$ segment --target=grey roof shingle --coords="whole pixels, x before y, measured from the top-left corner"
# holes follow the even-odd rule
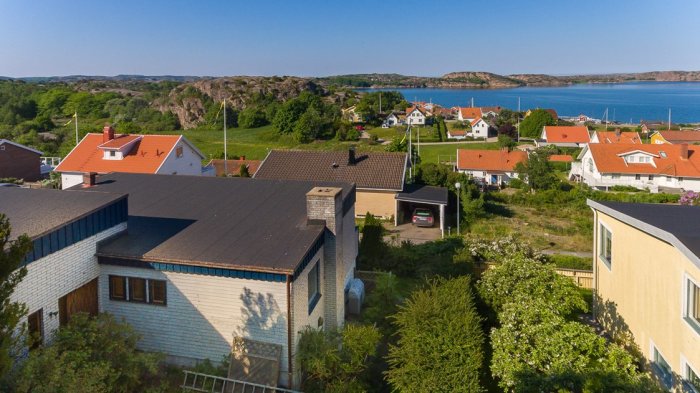
[[[85,193],[74,191],[65,191],[49,189],[33,189],[9,187],[2,187],[0,191],[0,212],[8,217],[11,227],[11,240],[15,239],[22,234],[26,234],[31,238],[36,238],[64,225],[77,220],[93,212],[110,203],[126,197],[123,193],[107,193],[103,192]]]
[[[243,178],[232,178],[114,173],[99,177],[96,186],[83,190],[129,193],[128,233],[104,243],[97,249],[100,256],[158,262],[166,262],[269,272],[288,273],[293,271],[324,230],[325,225],[307,222],[306,205],[306,193],[316,186],[333,186],[342,188],[344,200],[354,194],[354,186],[344,183],[258,180]]]
[[[349,151],[310,151],[288,150],[273,150],[268,155],[259,168],[254,177],[258,179],[281,179],[316,181],[337,181],[353,183],[360,189],[372,189],[401,191],[403,187],[407,157],[407,153],[370,152],[356,153],[356,162],[353,166],[349,164]]]

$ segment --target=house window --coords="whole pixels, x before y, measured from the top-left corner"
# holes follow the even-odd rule
[[[683,382],[685,390],[683,391],[692,392],[696,392],[696,393],[700,392],[700,377],[686,361],[685,366],[685,370],[684,382]]]
[[[176,149],[176,157],[179,158],[183,156],[183,148],[182,146],[178,146]]]
[[[654,179],[654,175],[649,175],[648,178],[649,181],[653,181]]]
[[[668,389],[672,388],[673,382],[673,373],[671,367],[661,354],[656,347],[652,343],[652,366],[653,370],[660,380],[664,386]]]
[[[640,174],[636,174],[635,176],[635,180],[641,180],[641,176]]]
[[[700,286],[688,276],[687,281],[686,289],[687,293],[687,298],[685,314],[686,320],[688,320],[696,329],[700,329]]]
[[[666,182],[670,182],[672,181],[672,177],[670,176],[666,176],[665,178]]]
[[[629,156],[628,158],[628,162],[632,163],[635,162],[635,156]]]
[[[612,179],[617,180],[621,179],[620,178],[620,174],[613,174],[611,175]]]
[[[600,250],[599,254],[600,258],[604,261],[609,268],[611,268],[612,256],[611,250],[612,246],[612,233],[601,223],[599,227],[600,237],[599,250]]]
[[[109,275],[109,280],[110,300],[116,300],[146,303],[157,305],[167,305],[167,292],[166,281],[162,280],[155,280],[132,277],[116,276]]]
[[[110,157],[114,157],[116,156],[116,152],[114,151],[110,151],[109,154]]]
[[[309,314],[312,312],[321,296],[320,291],[320,262],[318,261],[308,274],[308,294]]]
[[[146,279],[136,278],[131,277],[128,279],[129,287],[129,301],[136,302],[146,302]]]
[[[28,316],[28,331],[30,339],[30,349],[34,349],[38,347],[43,344],[44,339],[43,318],[43,309],[39,309],[39,310],[29,315]]]
[[[162,305],[166,305],[166,282],[162,280],[148,280],[149,294],[149,303],[153,304]]]
[[[126,287],[126,277],[119,276],[115,276],[109,275],[109,282],[110,300],[127,300]]]
[[[679,177],[678,180],[680,182],[682,182],[684,178],[683,177]]]

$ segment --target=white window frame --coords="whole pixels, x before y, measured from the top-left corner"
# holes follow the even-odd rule
[[[687,389],[682,391],[684,391],[700,393],[700,390],[689,384],[689,380],[688,369],[690,369],[697,375],[695,376],[700,376],[700,372],[688,362],[686,358],[681,353],[680,357],[681,363],[680,361],[681,367],[682,375],[682,387]]]
[[[599,220],[598,223],[599,224],[597,240],[598,248],[597,257],[607,268],[610,272],[612,269],[612,261],[613,257],[612,244],[612,240],[614,236],[613,232],[608,225],[603,222],[604,221]],[[601,226],[607,230],[610,234],[611,239],[610,260],[607,260],[602,257],[602,246],[603,248],[602,239],[602,233],[600,229]]]
[[[690,301],[690,296],[689,291],[690,287],[689,283],[692,283],[696,286],[700,288],[700,282],[694,278],[686,272],[683,274],[682,295],[682,303],[681,316],[688,326],[692,328],[696,333],[700,335],[700,324],[689,315]]]
[[[667,357],[661,352],[652,339],[650,339],[650,357],[651,370],[661,381],[662,386],[668,390],[669,390],[673,387],[675,378],[673,374],[673,370],[671,366],[668,362]],[[657,374],[659,371],[663,372],[662,368],[656,364],[655,353],[657,353],[671,369],[670,372],[670,376],[662,375]],[[670,377],[669,385],[664,381],[664,377]]]

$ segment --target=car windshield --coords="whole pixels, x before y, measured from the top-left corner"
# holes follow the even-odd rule
[[[431,215],[430,211],[424,210],[416,210],[414,214],[420,216],[431,216]]]

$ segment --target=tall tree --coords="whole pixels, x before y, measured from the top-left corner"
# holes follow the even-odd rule
[[[397,344],[390,347],[388,358],[390,368],[387,374],[387,379],[396,391],[409,392],[483,392],[481,381],[484,358],[484,335],[481,325],[482,320],[476,310],[469,275],[448,280],[442,279],[431,282],[427,288],[414,292],[395,316],[398,338]]]
[[[13,352],[18,348],[20,336],[16,333],[20,319],[27,313],[26,305],[11,300],[11,296],[19,283],[27,273],[26,268],[21,265],[24,258],[32,248],[32,243],[29,237],[25,235],[18,236],[15,240],[11,240],[11,228],[8,217],[0,213],[0,379],[12,368],[13,360]]]
[[[541,148],[529,154],[527,161],[524,163],[518,163],[515,168],[519,175],[519,179],[527,179],[527,183],[533,191],[551,189],[557,186],[559,182],[554,171],[551,163],[549,160],[551,153],[547,148]]]
[[[542,132],[543,127],[547,125],[555,125],[556,123],[551,114],[543,109],[535,109],[520,123],[520,133],[522,137],[535,138],[539,138]]]

